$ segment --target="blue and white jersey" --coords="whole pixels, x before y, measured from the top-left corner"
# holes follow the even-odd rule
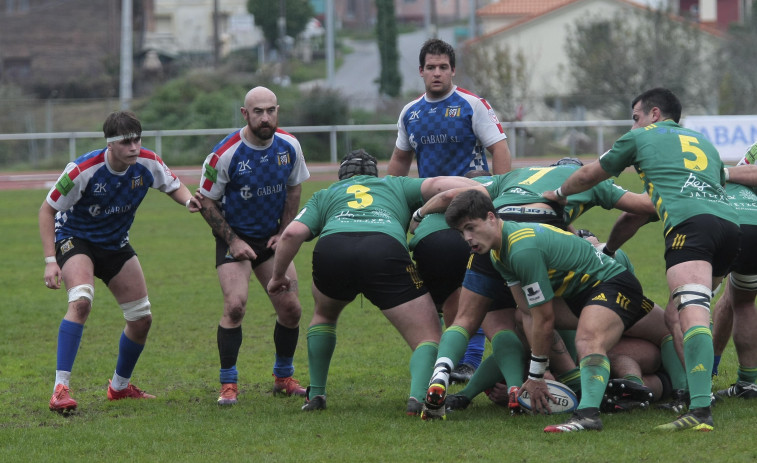
[[[217,145],[204,162],[200,185],[200,193],[206,197],[220,202],[221,211],[227,222],[236,232],[248,237],[266,239],[278,232],[280,219],[284,210],[286,198],[286,188],[298,185],[310,177],[299,142],[294,136],[278,128],[267,147],[252,146],[241,134],[241,130],[232,133]]]
[[[181,182],[163,162],[157,154],[142,147],[136,163],[123,172],[116,172],[109,166],[107,148],[85,154],[66,166],[65,170],[47,196],[46,201],[58,211],[55,217],[56,241],[74,237],[89,241],[107,249],[115,250],[129,243],[129,231],[135,216],[135,212],[150,188],[155,188],[165,193],[170,193],[181,187]]]
[[[448,95],[438,100],[429,100],[425,94],[405,106],[399,115],[396,147],[404,151],[415,151],[419,177],[433,177],[445,175],[455,175],[462,176],[473,170],[489,170],[485,148],[507,138],[494,111],[485,100],[466,90],[455,86]]]

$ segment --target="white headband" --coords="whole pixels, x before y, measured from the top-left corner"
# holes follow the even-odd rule
[[[106,138],[106,142],[108,143],[120,141],[126,139],[132,139],[141,138],[141,134],[131,133],[130,134],[118,135],[119,136],[110,137]]]

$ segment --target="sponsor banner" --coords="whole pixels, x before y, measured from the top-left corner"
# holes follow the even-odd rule
[[[682,122],[683,126],[703,133],[706,137],[718,150],[722,160],[726,163],[735,163],[742,159],[747,150],[757,139],[757,114],[747,116],[689,116],[684,118]]]

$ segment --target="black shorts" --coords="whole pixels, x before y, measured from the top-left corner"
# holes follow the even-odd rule
[[[313,255],[313,283],[320,292],[331,298],[343,301],[351,301],[361,292],[367,299],[382,310],[389,309],[418,298],[428,292],[406,248],[394,238],[383,233],[365,232],[363,233],[336,233],[320,237],[314,248]]]
[[[654,308],[654,303],[643,295],[642,285],[630,271],[626,270],[614,277],[586,290],[572,298],[565,298],[566,303],[574,314],[578,317],[585,306],[592,305],[598,305],[608,308],[620,316],[624,325],[624,330],[628,329]]]
[[[757,226],[753,225],[741,225],[740,251],[736,258],[732,263],[731,270],[742,275],[757,275],[757,259],[754,257],[757,256]]]
[[[256,260],[251,261],[253,269],[274,256],[274,250],[267,247],[268,238],[264,239],[252,238],[237,234],[237,236],[248,244],[253,250],[257,256]],[[217,267],[225,263],[235,262],[238,261],[231,256],[229,246],[224,239],[214,235],[216,246],[216,267]]]
[[[709,214],[702,214],[690,218],[670,230],[665,237],[665,252],[666,270],[677,264],[696,260],[707,261],[712,265],[712,276],[717,277],[725,276],[739,251],[739,240],[741,232],[739,226],[734,223]]]
[[[128,260],[137,255],[131,245],[127,243],[126,245],[116,250],[111,250],[103,248],[91,242],[73,237],[58,241],[55,245],[57,262],[61,269],[69,259],[75,255],[82,254],[88,256],[93,263],[95,276],[103,281],[106,285],[119,273],[123,266]]]
[[[468,261],[471,255],[469,246],[458,231],[453,229],[443,229],[430,234],[419,241],[413,251],[413,257],[417,265],[417,269],[435,304],[439,306],[458,288],[462,285]]]

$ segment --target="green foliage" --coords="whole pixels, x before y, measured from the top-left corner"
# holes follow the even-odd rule
[[[264,36],[270,45],[280,50],[282,46],[278,23],[281,11],[279,6],[284,5],[284,15],[286,22],[286,35],[296,38],[300,33],[304,31],[308,22],[314,15],[313,9],[308,0],[248,0],[247,5],[248,11],[254,16],[255,24],[261,28]]]
[[[628,117],[630,99],[647,89],[660,86],[669,88],[683,101],[689,102],[686,110],[691,111],[695,105],[707,106],[712,94],[707,65],[710,54],[702,39],[703,33],[695,25],[685,21],[673,19],[664,11],[631,9],[633,12],[620,12],[610,19],[593,16],[586,17],[572,25],[565,47],[569,59],[568,74],[572,80],[573,92],[587,108],[598,110],[607,117],[615,119]]]
[[[757,60],[757,56],[754,52],[757,47],[757,2],[754,2],[753,13],[744,25],[733,25],[729,32],[730,39],[724,42],[716,55],[715,81],[719,83],[718,87],[719,99],[719,114],[755,114],[757,110]]]
[[[124,325],[122,314],[106,287],[97,280],[94,309],[88,319],[72,376],[73,395],[79,402],[79,412],[68,418],[47,411],[54,378],[57,330],[66,308],[66,292],[46,290],[42,282],[43,267],[36,213],[46,190],[2,191],[4,261],[0,276],[5,285],[0,350],[0,389],[8,406],[0,431],[4,462],[102,461],[167,462],[249,461],[294,462],[404,462],[443,452],[443,460],[493,462],[507,461],[691,462],[706,454],[708,462],[747,462],[757,458],[752,436],[757,420],[752,401],[733,399],[719,403],[714,410],[716,430],[712,433],[656,433],[651,428],[676,416],[656,409],[603,416],[605,431],[570,435],[544,435],[542,427],[562,421],[566,416],[512,416],[480,395],[467,410],[451,413],[446,421],[428,423],[404,414],[409,383],[408,366],[410,350],[391,325],[367,299],[360,297],[346,307],[339,320],[337,345],[328,380],[328,409],[322,412],[302,413],[300,398],[275,398],[270,394],[275,316],[267,297],[254,279],[251,283],[239,362],[241,398],[237,406],[221,409],[215,403],[219,389],[216,329],[223,305],[214,265],[214,247],[209,227],[199,215],[191,214],[161,193],[151,192],[138,212],[130,237],[146,274],[154,318],[148,343],[134,372],[134,384],[159,397],[153,401],[106,401],[105,390],[116,363],[118,339]],[[668,297],[664,274],[662,230],[650,223],[625,246],[650,297],[659,303]],[[295,359],[296,377],[308,385],[306,328],[313,314],[311,263],[314,242],[305,243],[296,257],[303,314]],[[577,221],[576,226],[593,230],[600,238],[606,237],[616,213],[594,208]],[[715,379],[714,389],[725,387],[736,378],[737,359],[730,344],[721,363],[721,376]],[[302,202],[329,182],[307,181],[303,188]],[[624,174],[619,182],[637,192],[641,184],[636,175]],[[440,442],[452,436],[460,444],[441,449]]]
[[[402,82],[402,78],[398,68],[399,64],[399,55],[397,47],[397,26],[396,19],[394,15],[394,4],[393,0],[376,0],[377,16],[376,32],[379,51],[381,68],[379,78],[379,93],[385,95],[392,97],[397,97],[401,90]]]
[[[463,71],[474,87],[468,89],[487,99],[492,106],[501,116],[503,120],[515,120],[518,107],[529,99],[530,70],[525,56],[521,50],[514,51],[507,47],[491,44],[484,46],[480,45],[466,47],[462,62]]]

